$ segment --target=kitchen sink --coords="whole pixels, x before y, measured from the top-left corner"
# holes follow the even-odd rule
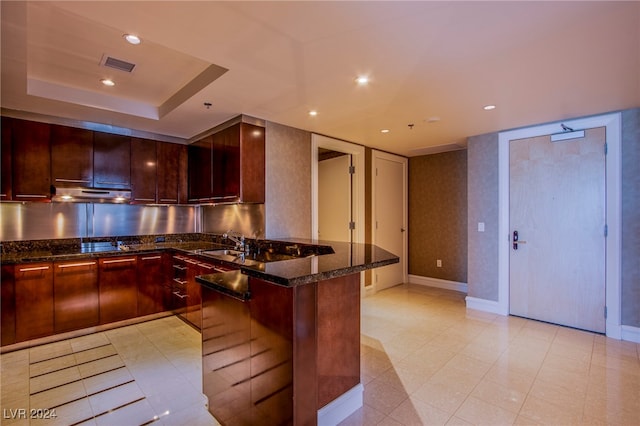
[[[202,254],[211,256],[219,259],[236,263],[250,264],[274,262],[279,261],[296,259],[300,257],[282,253],[274,253],[269,251],[265,251],[258,253],[254,253],[244,256],[242,251],[231,249],[217,249],[215,250],[206,250],[201,252]]]
[[[243,253],[241,251],[230,249],[220,249],[216,250],[206,250],[201,253],[216,256],[239,256]]]

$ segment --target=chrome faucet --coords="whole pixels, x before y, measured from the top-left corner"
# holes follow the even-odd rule
[[[231,230],[230,230],[223,234],[223,237],[232,241],[236,244],[235,248],[240,251],[244,253],[246,248],[244,235],[238,232]]]

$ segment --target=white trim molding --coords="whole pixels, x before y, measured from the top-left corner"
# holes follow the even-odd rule
[[[622,340],[629,341],[637,343],[640,343],[640,328],[626,325],[621,325],[621,336]]]
[[[621,113],[611,113],[602,115],[561,121],[563,124],[575,129],[586,129],[600,127],[606,127],[607,154],[606,159],[606,211],[608,234],[606,241],[606,305],[607,309],[606,336],[617,339],[622,339],[621,322],[621,162]],[[509,206],[509,142],[513,140],[553,134],[561,131],[560,121],[542,125],[512,130],[499,133],[498,157],[499,181],[498,271],[498,302],[499,311],[505,315],[509,314],[509,249],[510,245]]]
[[[363,406],[363,400],[364,386],[360,383],[323,407],[317,411],[317,420],[318,426],[333,426],[338,424]]]
[[[467,296],[465,299],[467,309],[473,309],[485,312],[492,313],[505,316],[509,314],[508,310],[505,311],[504,307],[497,301],[495,301]]]
[[[452,281],[429,277],[422,276],[409,274],[409,283],[419,285],[457,291],[467,293],[467,283],[459,282]]]

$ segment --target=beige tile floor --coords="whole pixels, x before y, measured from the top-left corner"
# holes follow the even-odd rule
[[[363,407],[344,421],[341,425],[510,425],[640,425],[640,345],[607,338],[601,335],[519,318],[494,315],[466,309],[463,293],[411,285],[401,285],[364,299],[362,305],[362,382],[365,386]]]
[[[640,344],[612,340],[600,335],[513,317],[503,317],[465,309],[463,293],[403,284],[362,300],[362,382],[365,387],[365,406],[344,421],[341,425],[467,425],[537,424],[552,425],[640,425]],[[216,421],[208,414],[202,394],[200,334],[175,317],[162,319],[6,354],[0,356],[2,370],[1,399],[3,425],[57,424],[108,425],[217,425]],[[58,418],[46,421],[12,419],[8,409],[55,407]]]
[[[0,355],[1,371],[1,425],[93,425],[97,426],[154,425],[179,425],[212,426],[218,424],[206,409],[206,398],[202,395],[201,344],[200,334],[174,316]],[[29,409],[52,409],[42,414],[51,414],[55,411],[56,417],[47,419],[25,419],[18,409],[26,409],[26,417],[30,417]]]

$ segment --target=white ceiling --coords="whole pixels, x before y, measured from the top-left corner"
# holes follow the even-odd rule
[[[466,136],[640,106],[640,2],[539,2],[331,1],[313,2],[120,1],[20,2],[2,1],[1,108],[134,129],[188,140],[239,114],[247,115],[410,156],[465,146]],[[105,54],[137,64],[131,74],[99,65]],[[140,46],[127,45],[121,35],[132,32],[144,40]],[[354,79],[363,73],[372,79],[367,87],[357,86]],[[116,87],[102,87],[100,78],[114,78]],[[483,111],[485,104],[496,104],[496,110]],[[312,108],[319,112],[315,118],[307,114]]]

